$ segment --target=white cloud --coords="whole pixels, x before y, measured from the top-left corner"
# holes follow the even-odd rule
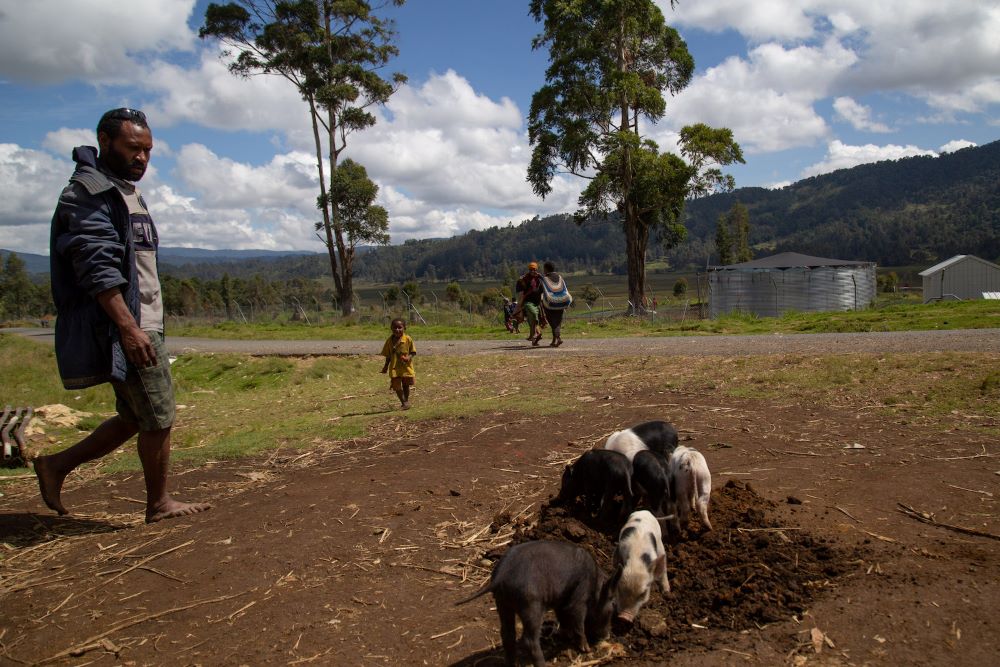
[[[63,0],[0,0],[0,75],[16,81],[39,83],[55,83],[84,78],[92,82],[117,83],[138,83],[135,62],[145,54],[174,50],[190,50],[197,38],[186,24],[196,0],[138,0],[127,2],[116,0],[88,0],[84,2],[67,2]]]
[[[810,145],[827,136],[829,127],[813,106],[816,101],[827,95],[834,81],[856,61],[856,55],[832,39],[820,46],[800,46],[789,49],[774,43],[763,44],[751,50],[747,59],[731,57],[697,77],[689,87],[668,104],[668,122],[675,127],[695,122],[732,128],[736,139],[748,153],[775,151],[803,145]]]
[[[277,249],[282,248],[309,249],[309,237],[302,228],[306,225],[300,217],[295,220],[296,231],[303,233],[287,234],[288,214],[281,209],[202,208],[198,199],[179,194],[170,187],[163,185],[149,191],[146,198],[152,216],[157,225],[162,245],[205,248],[258,249]]]
[[[365,165],[371,178],[381,185],[383,203],[387,205],[394,240],[416,237],[416,228],[438,237],[542,213],[572,210],[583,183],[574,179],[556,178],[552,193],[544,201],[534,195],[525,179],[530,152],[519,107],[507,97],[496,101],[476,92],[465,78],[450,70],[442,75],[432,75],[421,86],[403,86],[391,99],[384,113],[377,110],[378,124],[349,138],[346,155]],[[304,236],[311,239],[311,221],[318,217],[313,204],[318,193],[313,140],[306,107],[290,85],[279,77],[255,77],[246,81],[231,75],[215,54],[205,53],[196,70],[186,71],[168,63],[156,62],[149,78],[163,95],[152,111],[164,124],[184,120],[222,129],[277,132],[287,140],[278,142],[279,152],[285,144],[296,151],[275,156],[268,165],[254,167],[220,157],[204,146],[184,146],[179,153],[176,172],[187,189],[196,192],[205,206],[282,207],[306,219]],[[417,209],[404,214],[396,210],[402,200],[386,201],[391,188]],[[493,210],[497,213],[473,214],[480,209]]]
[[[882,146],[871,144],[857,146],[847,145],[838,140],[833,140],[828,145],[827,155],[824,160],[805,169],[801,175],[802,179],[842,169],[849,168],[863,164],[886,160],[891,160],[922,155],[937,156],[934,151],[924,149],[911,145],[902,146],[893,144]]]
[[[1000,57],[1000,41],[995,37],[1000,29],[1000,7],[996,3],[965,0],[943,3],[926,0],[897,0],[878,2],[850,0],[848,10],[863,29],[863,59],[845,80],[844,84],[864,90],[900,90],[921,98],[949,93],[957,99],[964,96],[962,91],[1000,80],[996,64]],[[837,3],[823,0],[824,8]]]
[[[978,146],[975,142],[962,139],[957,140],[953,140],[941,146],[938,150],[939,153],[945,153],[954,152],[965,148]]]
[[[659,4],[669,22],[677,21],[681,25],[697,27],[710,31],[719,32],[731,28],[755,41],[778,39],[790,41],[806,39],[814,34],[813,20],[808,14],[806,8],[808,4],[791,0],[756,0],[750,5],[744,0],[682,0],[672,12],[668,0],[659,0]]]
[[[750,6],[743,0],[703,0],[680,3],[674,12],[669,11],[669,3],[660,0],[668,19],[682,27],[694,27],[717,32],[732,28],[754,43],[774,42],[790,45],[810,44],[833,38],[859,55],[858,62],[842,73],[836,92],[856,94],[880,90],[901,91],[941,108],[965,112],[982,112],[986,106],[999,102],[994,89],[1000,80],[996,65],[1000,58],[1000,5],[993,1],[960,0],[944,3],[934,0],[759,0]]]
[[[178,153],[176,172],[182,183],[199,196],[199,200],[208,208],[258,208],[267,207],[290,208],[306,212],[314,212],[318,188],[318,177],[314,169],[315,158],[300,152],[276,155],[266,165],[254,166],[218,156],[202,144],[190,144],[182,147]]]
[[[67,182],[73,168],[70,160],[58,159],[45,152],[24,148],[15,144],[0,144],[0,248],[48,255],[49,225],[58,195]]]
[[[69,158],[74,148],[82,145],[97,146],[95,130],[61,128],[46,134],[42,142],[43,147],[58,156]]]
[[[552,193],[543,201],[534,194],[526,180],[530,150],[524,130],[522,113],[511,100],[504,98],[498,102],[476,92],[466,79],[449,70],[446,74],[432,76],[421,87],[405,86],[390,100],[386,115],[372,128],[353,138],[348,150],[350,156],[366,166],[372,178],[427,206],[429,210],[453,210],[459,213],[448,220],[467,220],[469,226],[480,224],[460,212],[473,209],[493,209],[503,211],[563,211],[574,205],[582,184],[572,179],[555,179]],[[389,210],[391,220],[395,214],[391,204]],[[493,220],[492,213],[482,218]]]
[[[951,121],[957,113],[984,113],[992,106],[1000,104],[1000,76],[991,80],[984,80],[972,85],[958,89],[936,92],[928,92],[923,95],[929,105],[942,113],[945,120]]]
[[[176,173],[187,194],[183,194],[165,185],[155,188],[148,199],[151,213],[161,230],[161,242],[168,245],[210,248],[318,249],[312,226],[320,216],[315,207],[318,190],[318,176],[314,170],[315,159],[304,153],[297,152],[275,155],[267,164],[256,166],[221,157],[201,144],[188,144],[178,151]]]
[[[48,256],[50,227],[47,223],[18,226],[14,227],[10,226],[0,226],[0,248],[11,250],[20,253],[30,253]]]
[[[67,183],[73,169],[72,162],[55,158],[44,152],[23,148],[15,144],[0,144],[0,227],[28,225],[48,222],[51,218],[58,195]]]
[[[682,28],[697,28],[714,32],[736,30],[753,45],[744,57],[733,56],[696,77],[668,111],[668,122],[677,126],[698,120],[731,128],[748,155],[805,146],[835,136],[817,110],[818,102],[834,97],[834,112],[860,130],[883,133],[904,122],[942,123],[959,121],[959,114],[988,114],[1000,104],[1000,39],[1000,3],[962,0],[946,3],[933,0],[761,0],[750,7],[744,0],[702,0],[679,3],[673,12],[665,0],[659,0],[668,21]],[[926,103],[935,113],[923,115],[910,111],[895,122],[877,107],[890,94],[900,94]],[[874,106],[863,106],[854,100],[866,94]],[[899,97],[891,108],[898,114]]]
[[[872,120],[872,112],[870,108],[860,104],[850,97],[839,97],[834,100],[833,107],[836,113],[858,130],[879,133],[887,133],[893,131],[887,125]]]
[[[151,122],[159,126],[189,121],[201,126],[227,131],[273,131],[285,133],[298,139],[292,146],[312,150],[312,135],[307,106],[290,82],[279,76],[262,75],[244,79],[233,75],[227,70],[227,61],[220,60],[218,51],[203,50],[196,67],[186,68],[160,60],[151,63],[146,70],[145,86],[157,95],[156,101],[146,106]]]

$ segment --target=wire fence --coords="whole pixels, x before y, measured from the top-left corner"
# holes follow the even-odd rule
[[[358,305],[352,314],[345,316],[335,304],[303,303],[296,299],[268,302],[251,300],[231,301],[228,307],[201,308],[197,313],[167,313],[168,323],[174,325],[214,326],[225,322],[231,325],[300,324],[311,326],[328,326],[358,324],[388,324],[397,317],[405,319],[409,325],[418,325],[463,328],[491,328],[504,329],[504,312],[501,305],[471,301],[465,304],[438,298],[435,293],[418,299],[400,298],[392,302],[383,299],[374,303],[355,301]],[[628,299],[602,296],[590,302],[578,298],[566,312],[565,320],[594,323],[617,317],[633,317]],[[703,318],[708,310],[695,299],[671,299],[665,303],[650,301],[642,312],[634,317],[645,322],[680,321]]]

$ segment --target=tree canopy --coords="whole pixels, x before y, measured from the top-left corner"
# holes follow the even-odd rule
[[[652,0],[620,0],[614,3],[601,0],[532,0],[529,13],[544,27],[532,45],[550,52],[545,84],[534,94],[529,115],[529,137],[533,151],[526,178],[542,198],[552,192],[552,180],[562,172],[588,179],[575,215],[578,222],[619,214],[625,237],[631,309],[640,311],[645,300],[645,255],[651,234],[655,234],[669,248],[685,238],[681,216],[686,198],[733,188],[733,178],[722,174],[720,167],[744,160],[730,130],[699,124],[682,128],[679,139],[681,156],[660,150],[657,144],[642,134],[667,113],[665,93],[676,94],[688,86],[694,71],[694,61],[678,32],[666,24],[663,14]]]
[[[388,0],[378,5],[362,0],[240,0],[222,5],[210,3],[199,37],[218,39],[226,48],[222,57],[230,59],[229,70],[242,78],[258,74],[281,76],[294,85],[308,106],[314,136],[320,192],[316,203],[323,216],[317,227],[328,250],[330,268],[343,312],[350,313],[353,303],[351,261],[354,244],[366,238],[351,238],[351,225],[340,216],[348,209],[337,199],[344,191],[335,187],[339,158],[351,134],[376,124],[370,107],[384,104],[405,78],[401,73],[384,79],[380,72],[399,51],[393,43],[393,23],[376,15],[378,10],[388,5],[402,5],[405,0]],[[330,184],[325,178],[324,153],[330,169]],[[375,236],[388,243],[387,234]]]

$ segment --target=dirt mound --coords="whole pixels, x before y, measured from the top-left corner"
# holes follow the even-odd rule
[[[750,485],[732,481],[712,493],[710,512],[715,531],[705,532],[694,521],[677,544],[666,544],[672,592],[665,595],[655,591],[632,625],[615,624],[612,641],[623,643],[628,657],[653,658],[683,649],[711,645],[718,639],[717,632],[736,632],[787,619],[804,611],[816,594],[831,586],[861,555],[830,540],[815,537],[794,527],[780,525],[775,516],[775,504],[759,496]],[[548,503],[541,507],[538,524],[518,535],[516,540],[555,539],[572,541],[588,549],[604,570],[611,573],[618,531],[597,526],[580,503],[568,506]]]

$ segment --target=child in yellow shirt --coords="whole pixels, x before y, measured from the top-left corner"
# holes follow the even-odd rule
[[[381,373],[389,373],[390,379],[390,388],[395,392],[401,403],[401,409],[406,410],[410,408],[409,399],[410,389],[415,383],[415,373],[412,364],[412,360],[416,353],[412,338],[405,333],[406,325],[402,319],[398,318],[391,321],[392,334],[385,342],[381,353],[385,358],[385,363]]]

